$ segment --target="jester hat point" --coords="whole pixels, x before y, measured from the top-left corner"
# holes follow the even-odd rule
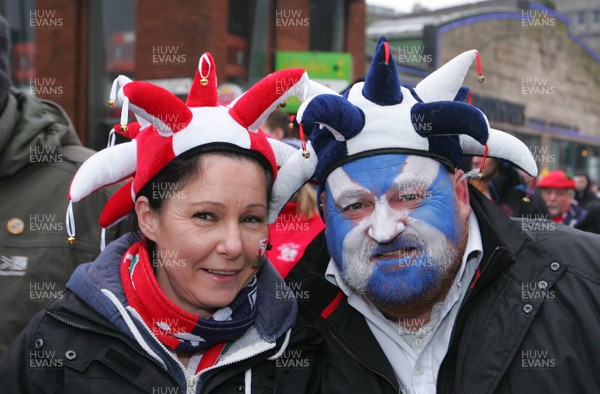
[[[529,149],[518,139],[504,132],[490,128],[487,118],[478,108],[462,101],[466,96],[467,88],[460,88],[469,68],[478,55],[476,49],[462,53],[428,76],[413,88],[401,85],[396,66],[386,39],[382,36],[378,42],[370,68],[364,82],[356,83],[342,95],[334,94],[319,94],[304,102],[298,110],[297,120],[306,127],[311,127],[309,149],[314,153],[311,167],[315,169],[314,176],[322,185],[330,172],[347,162],[368,156],[387,153],[399,153],[426,156],[441,162],[452,172],[457,168],[463,154],[493,157],[508,160],[533,176],[537,175],[537,167]]]
[[[113,85],[110,104],[120,101],[123,105],[120,124],[113,129],[132,140],[109,147],[96,153],[83,164],[74,176],[69,193],[69,207],[67,211],[67,227],[70,242],[74,241],[75,230],[71,204],[80,201],[101,188],[131,178],[115,192],[104,207],[99,223],[103,229],[116,223],[133,211],[135,199],[142,188],[176,157],[194,152],[229,151],[254,157],[272,174],[276,186],[278,167],[296,150],[259,132],[258,127],[278,105],[292,95],[298,96],[301,100],[308,98],[310,80],[303,69],[287,69],[273,73],[264,78],[227,107],[218,104],[216,65],[210,53],[204,53],[200,58],[186,103],[163,88],[144,81],[133,81],[123,76],[118,77]],[[137,122],[127,124],[129,109],[135,115]]]

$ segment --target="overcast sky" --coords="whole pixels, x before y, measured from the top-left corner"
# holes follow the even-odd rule
[[[401,12],[411,12],[415,4],[419,3],[426,8],[431,9],[445,8],[461,4],[478,2],[483,0],[366,0],[366,4],[385,6]]]

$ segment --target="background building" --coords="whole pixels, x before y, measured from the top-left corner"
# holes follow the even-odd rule
[[[167,2],[156,0],[4,0],[0,5],[0,10],[11,23],[13,45],[12,66],[14,83],[39,97],[51,99],[61,104],[71,117],[84,144],[97,149],[105,146],[108,128],[119,121],[120,108],[108,108],[107,101],[112,80],[121,73],[139,80],[150,80],[182,96],[186,95],[201,52],[210,51],[217,62],[219,82],[226,83],[222,98],[231,99],[235,90],[242,90],[275,69],[277,54],[281,51],[296,52],[343,53],[350,64],[344,64],[346,83],[364,74],[364,61],[366,7],[363,0],[178,0]],[[311,71],[329,67],[337,70],[338,64],[316,64],[305,55],[295,62]]]
[[[595,52],[600,54],[600,2],[597,0],[554,0],[554,6],[557,11],[568,17],[569,21],[569,28],[571,32],[583,40],[588,45],[595,50]]]
[[[476,68],[474,64],[464,83],[472,88],[473,102],[487,114],[492,126],[518,136],[529,146],[542,170],[560,168],[572,171],[587,171],[597,181],[600,177],[600,56],[569,29],[569,19],[564,15],[536,3],[512,1],[490,1],[433,11],[425,11],[408,15],[396,15],[393,19],[379,18],[367,27],[367,54],[371,53],[374,44],[380,35],[387,35],[399,65],[401,79],[405,84],[414,85],[430,72],[465,50],[477,48],[481,56],[485,83],[476,83]]]

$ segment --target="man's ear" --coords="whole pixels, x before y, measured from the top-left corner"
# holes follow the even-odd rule
[[[326,195],[325,191],[321,191],[319,198],[321,211],[323,215],[323,222],[326,223],[326,212],[325,208],[326,204]]]
[[[158,214],[152,210],[149,204],[149,200],[144,196],[140,196],[135,203],[135,210],[137,217],[140,229],[145,237],[155,242],[156,242],[158,230]]]
[[[466,220],[471,212],[470,202],[468,188],[468,183],[463,170],[457,169],[453,176],[453,180],[454,192],[456,200],[457,208],[459,212],[461,219]]]

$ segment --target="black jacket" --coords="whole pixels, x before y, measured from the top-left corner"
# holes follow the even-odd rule
[[[494,202],[507,216],[514,217],[522,217],[538,219],[541,218],[549,218],[549,214],[545,203],[539,193],[535,193],[530,196],[530,201],[526,203],[522,200],[527,194],[527,187],[522,183],[522,179],[512,165],[501,164],[501,174],[489,182],[491,196]]]
[[[600,393],[600,345],[597,338],[600,330],[600,237],[544,220],[509,219],[480,193],[471,188],[471,204],[480,224],[484,253],[480,266],[480,276],[472,284],[461,306],[454,326],[448,351],[441,365],[437,382],[437,393]],[[299,300],[299,318],[310,322],[321,331],[326,344],[316,359],[319,363],[317,381],[322,393],[398,393],[402,391],[390,364],[362,315],[347,303],[345,294],[323,278],[329,258],[322,233],[308,248],[303,258],[285,278],[292,288],[302,291],[305,297]]]
[[[296,326],[293,337],[287,338],[296,315],[296,304],[283,287],[283,281],[267,263],[259,274],[256,321],[254,325],[223,354],[230,361],[191,377],[186,377],[178,363],[150,333],[137,324],[142,340],[138,340],[114,301],[110,301],[106,291],[114,295],[114,299],[126,307],[119,274],[120,259],[114,261],[134,241],[127,235],[109,245],[95,263],[79,266],[67,285],[68,289],[44,311],[37,314],[0,360],[0,393],[192,393],[306,393],[311,382],[309,365],[314,365],[313,355],[319,344],[316,330]]]

